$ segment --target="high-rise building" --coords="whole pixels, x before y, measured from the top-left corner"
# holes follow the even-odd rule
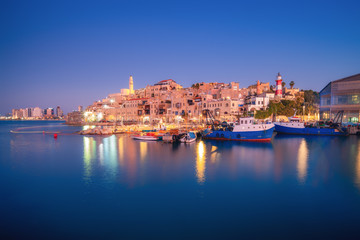
[[[55,115],[54,114],[54,109],[52,108],[47,108],[45,109],[44,110],[44,115],[48,117],[51,116]]]
[[[78,111],[81,112],[83,111],[83,106],[78,106]]]
[[[27,119],[27,118],[31,118],[32,116],[32,108],[26,108],[21,110],[23,110],[23,117]]]
[[[56,116],[58,117],[62,117],[63,116],[63,112],[61,108],[59,107],[61,106],[57,106],[56,111]]]
[[[23,113],[22,109],[12,109],[12,118],[14,119],[18,119],[23,118]]]
[[[41,108],[37,107],[36,106],[33,110],[32,115],[33,118],[42,118],[43,116],[43,112]]]

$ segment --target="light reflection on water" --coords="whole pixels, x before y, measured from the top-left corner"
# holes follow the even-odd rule
[[[121,180],[132,186],[138,182],[144,180],[149,170],[154,168],[160,172],[159,178],[165,175],[170,178],[177,176],[183,172],[187,163],[193,159],[195,176],[197,183],[201,185],[205,183],[207,177],[216,178],[219,173],[224,174],[229,178],[234,179],[251,174],[256,178],[265,179],[273,176],[273,179],[281,180],[286,172],[285,168],[289,165],[296,167],[298,184],[303,184],[306,179],[308,168],[308,162],[309,152],[305,138],[291,138],[286,140],[281,147],[271,144],[243,143],[208,141],[201,140],[192,145],[176,144],[164,144],[160,142],[153,142],[135,141],[126,136],[112,136],[108,137],[91,137],[83,136],[84,154],[83,158],[84,164],[84,179],[89,180],[94,173],[93,168],[97,165],[104,167],[105,171],[103,177],[110,181],[114,181],[119,180],[117,176],[122,175]],[[295,148],[297,152],[297,158],[296,162],[292,162],[292,158]],[[192,149],[195,151],[188,151]]]
[[[358,188],[360,189],[360,141],[357,145],[357,150],[356,165],[355,170],[356,168],[356,172],[355,176],[356,174],[355,182]]]
[[[206,160],[206,149],[205,145],[203,141],[199,141],[197,144],[196,161],[196,174],[198,183],[202,184],[203,183],[205,182],[205,178]]]
[[[165,144],[161,142],[136,142],[127,135],[100,136],[59,135],[57,139],[50,135],[36,134],[10,134],[8,128],[2,128],[0,134],[0,190],[2,194],[0,208],[1,215],[4,219],[5,229],[25,229],[27,237],[31,231],[55,233],[62,239],[68,238],[68,233],[73,232],[81,238],[94,239],[104,238],[109,233],[114,234],[114,238],[123,239],[132,238],[135,233],[137,239],[153,238],[158,239],[154,231],[160,227],[163,239],[172,239],[176,232],[181,240],[189,236],[196,237],[206,233],[205,239],[218,238],[231,238],[240,232],[241,237],[252,239],[277,238],[279,233],[288,232],[285,239],[293,239],[293,233],[305,235],[299,237],[306,238],[309,232],[317,232],[319,237],[330,239],[338,232],[338,239],[347,239],[344,234],[359,229],[356,225],[360,219],[360,138],[354,135],[347,138],[327,137],[275,136],[271,144],[206,141],[198,141],[193,144]],[[15,128],[16,123],[11,122],[9,128]]]
[[[304,183],[306,179],[307,171],[308,151],[307,144],[305,139],[302,139],[299,147],[298,154],[298,160],[297,167],[299,183]]]

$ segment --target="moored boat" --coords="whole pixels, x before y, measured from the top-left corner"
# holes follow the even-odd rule
[[[275,131],[280,134],[286,134],[309,135],[316,135],[339,136],[347,136],[348,132],[346,128],[342,127],[341,124],[335,122],[330,122],[327,124],[324,122],[316,122],[315,124],[309,125],[305,125],[301,120],[301,119],[293,116],[288,118],[289,122],[275,122]]]
[[[186,133],[181,139],[180,137],[180,142],[185,143],[191,143],[196,141],[197,137],[195,132],[189,131],[191,132]]]
[[[137,136],[133,136],[131,137],[135,140],[152,141],[158,141],[159,139],[159,137],[151,135],[135,135]]]
[[[242,141],[259,142],[270,142],[272,138],[274,130],[274,124],[270,123],[262,123],[256,124],[253,117],[248,117],[246,118],[241,118],[236,122],[232,124],[227,124],[217,128],[216,129],[213,125],[213,129],[208,132],[203,138],[205,139],[222,140]]]

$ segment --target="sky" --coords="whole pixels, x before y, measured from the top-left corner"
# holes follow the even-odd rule
[[[257,81],[275,83],[277,72],[281,73],[285,82],[295,81],[295,87],[319,91],[330,81],[360,73],[360,1],[291,1],[225,1],[185,1],[139,1],[135,0],[127,1],[28,1],[0,0],[0,114],[10,113],[12,108],[39,107],[43,108],[61,106],[66,113],[74,110],[80,105],[87,106],[111,93],[119,92],[121,88],[128,88],[128,75],[133,75],[135,89],[170,78],[187,88],[197,82],[239,82],[241,87],[247,87]]]

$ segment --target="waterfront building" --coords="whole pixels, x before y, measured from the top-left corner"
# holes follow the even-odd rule
[[[33,115],[32,113],[33,118],[38,119],[42,118],[43,116],[43,110],[41,108],[37,107],[36,106],[33,110]]]
[[[57,106],[56,111],[56,116],[59,117],[59,118],[63,116],[63,112],[61,108],[59,107],[61,106]]]
[[[45,109],[44,110],[44,117],[47,117],[48,118],[53,116],[54,114],[54,109],[52,108],[47,108]]]
[[[12,119],[19,119],[23,118],[23,113],[22,109],[12,109]]]
[[[26,119],[30,119],[32,116],[32,108],[26,108],[22,109],[23,113],[23,118]]]
[[[360,73],[355,75],[332,81],[325,86],[319,93],[320,97],[320,119],[333,119],[338,111],[344,110],[344,115],[343,122],[359,122],[360,114]]]
[[[209,109],[212,114],[220,120],[223,121],[234,121],[238,118],[236,117],[239,116],[240,112],[239,108],[244,105],[244,101],[243,99],[239,99],[235,100],[224,98],[226,99],[218,99],[208,100],[206,104],[207,105],[206,109]]]

